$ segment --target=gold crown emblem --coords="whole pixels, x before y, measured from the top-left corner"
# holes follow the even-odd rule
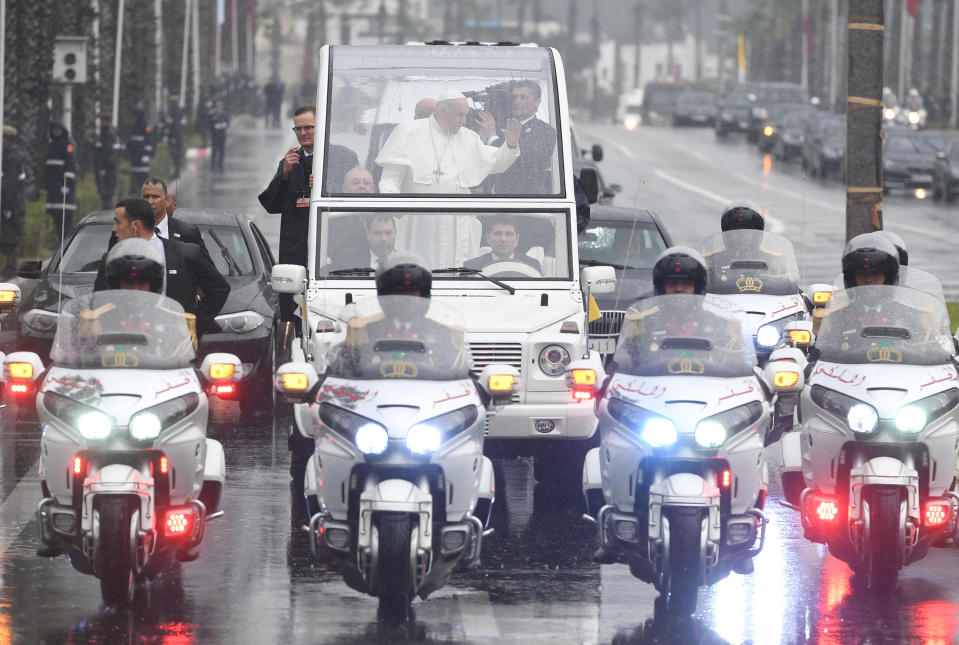
[[[700,360],[689,358],[677,358],[669,361],[667,367],[670,374],[683,374],[702,375],[705,370],[704,363]]]
[[[888,347],[874,347],[868,351],[866,357],[869,362],[901,363],[903,359],[902,353],[896,349]]]
[[[418,373],[418,369],[416,365],[412,363],[400,360],[390,360],[382,363],[380,367],[381,375],[385,378],[416,378]]]
[[[736,280],[736,285],[740,292],[761,292],[763,286],[763,282],[761,279],[748,275],[744,275]]]
[[[134,368],[138,366],[139,362],[139,358],[134,354],[120,351],[110,354],[104,355],[101,360],[102,366],[106,368]]]

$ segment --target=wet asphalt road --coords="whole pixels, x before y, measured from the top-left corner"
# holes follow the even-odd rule
[[[209,524],[199,560],[181,565],[149,587],[131,612],[117,612],[101,607],[97,579],[75,572],[64,557],[50,560],[35,557],[36,530],[30,519],[41,492],[35,475],[40,433],[36,427],[14,424],[8,409],[0,412],[0,643],[353,643],[376,642],[569,643],[959,643],[959,552],[951,548],[934,548],[926,559],[905,569],[896,592],[882,599],[852,596],[848,568],[820,547],[804,540],[797,514],[777,504],[781,496],[773,464],[766,546],[750,576],[735,575],[701,592],[694,620],[676,625],[654,620],[655,590],[630,576],[625,565],[593,565],[594,529],[582,520],[579,498],[536,487],[528,460],[510,460],[497,463],[496,534],[485,541],[481,567],[455,575],[451,585],[416,606],[416,622],[407,630],[384,632],[375,624],[376,601],[347,589],[337,574],[312,563],[304,536],[292,522],[285,431],[239,419],[236,404],[217,402],[210,434],[225,444],[228,479],[222,506],[227,516]],[[810,239],[804,255],[809,268],[832,276],[838,263],[829,245],[841,243],[841,219],[816,202],[842,204],[839,186],[804,182],[794,167],[762,173],[762,159],[738,141],[715,145],[711,132],[651,129],[625,135],[612,126],[580,126],[582,140],[603,142],[608,152],[600,167],[608,181],[624,183],[620,204],[629,206],[639,190],[640,204],[660,212],[678,242],[696,244],[704,231],[718,230],[719,198],[745,196],[758,200],[782,221],[786,235]],[[254,200],[288,144],[287,135],[253,129],[242,135],[235,119],[224,176],[209,176],[202,165],[179,187],[182,205],[242,209],[254,214],[271,241],[278,237],[277,218],[263,215]],[[899,197],[886,211],[890,227],[895,216],[917,230],[927,221],[945,227],[938,239],[949,238],[949,208]],[[924,241],[898,226],[921,267],[948,263],[938,240]],[[728,174],[716,179],[702,168],[713,161]]]

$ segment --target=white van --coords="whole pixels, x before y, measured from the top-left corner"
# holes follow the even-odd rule
[[[375,217],[391,219],[396,229],[395,248],[422,256],[433,272],[432,297],[459,309],[465,318],[475,374],[489,363],[507,363],[519,369],[521,385],[512,402],[487,419],[487,451],[496,454],[534,454],[538,479],[579,479],[586,446],[598,426],[592,401],[575,398],[568,367],[572,361],[586,361],[602,379],[601,357],[587,348],[587,289],[606,293],[616,282],[610,267],[591,267],[579,273],[573,170],[564,73],[558,53],[552,49],[529,46],[443,45],[325,46],[320,53],[309,241],[310,254],[304,302],[307,308],[301,345],[294,349],[294,360],[310,360],[320,369],[328,346],[342,339],[345,325],[337,318],[346,303],[376,297],[372,256],[365,235]],[[431,193],[428,186],[409,193],[342,194],[342,161],[353,153],[378,181],[382,169],[374,160],[397,124],[414,121],[414,107],[420,98],[436,98],[449,89],[466,95],[472,110],[482,108],[494,115],[500,128],[511,115],[511,87],[518,81],[533,81],[541,94],[536,117],[554,130],[556,143],[549,164],[550,187],[536,192],[501,194],[492,191],[489,181],[462,193]],[[513,261],[493,262],[478,272],[465,266],[490,251],[485,236],[495,222],[512,221],[519,236]],[[288,264],[274,268],[274,285],[281,289],[294,270]],[[310,422],[299,406],[297,424]]]

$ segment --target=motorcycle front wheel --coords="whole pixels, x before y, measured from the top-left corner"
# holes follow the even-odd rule
[[[667,564],[669,571],[668,595],[666,602],[666,609],[671,615],[690,616],[696,609],[698,592],[702,575],[701,568],[702,512],[700,508],[692,507],[673,507],[669,514],[669,560]]]
[[[411,603],[414,595],[413,570],[415,561],[410,516],[404,513],[384,512],[378,516],[378,550],[376,558],[376,582],[379,605],[378,613],[380,621],[389,625],[398,625],[407,622],[411,614]]]
[[[95,569],[100,580],[101,595],[105,606],[124,606],[133,601],[135,586],[134,564],[133,559],[136,549],[136,538],[139,521],[139,512],[125,497],[104,497],[97,500],[95,511],[99,528],[95,550]]]
[[[901,515],[904,509],[899,489],[892,487],[876,487],[872,492],[868,509],[870,514],[869,551],[867,557],[868,587],[873,592],[892,592],[897,584],[899,570],[903,560],[903,537],[901,533]]]

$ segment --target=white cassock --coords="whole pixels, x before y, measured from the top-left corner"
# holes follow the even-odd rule
[[[432,117],[400,123],[396,126],[377,156],[375,162],[384,168],[379,183],[379,193],[469,194],[471,187],[481,184],[489,174],[505,172],[520,155],[519,147],[485,145],[475,132],[463,127],[451,136]],[[421,254],[433,268],[462,265],[465,260],[478,255],[481,227],[475,217],[425,214],[414,218],[401,218],[397,223],[397,246]]]

